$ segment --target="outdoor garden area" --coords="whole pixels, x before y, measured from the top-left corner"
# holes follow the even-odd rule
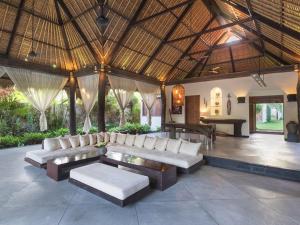
[[[283,104],[281,103],[272,103],[268,104],[256,104],[256,131],[275,132],[283,132],[284,127],[283,118]]]

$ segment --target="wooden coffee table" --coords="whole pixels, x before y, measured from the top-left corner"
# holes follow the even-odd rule
[[[123,166],[135,170],[140,173],[144,175],[149,177],[151,187],[161,190],[164,190],[173,185],[177,182],[177,173],[176,166],[171,165],[134,156],[128,154],[124,154],[115,152],[110,152],[100,157],[100,162],[109,165],[117,167],[118,166]]]
[[[86,165],[91,163],[98,162],[100,157],[98,153],[94,152],[89,152],[87,153],[83,153],[68,157],[60,157],[53,160],[48,160],[47,163],[47,176],[57,181],[63,180],[68,178],[71,169]]]

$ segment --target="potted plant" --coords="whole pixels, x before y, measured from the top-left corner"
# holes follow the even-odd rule
[[[109,143],[107,142],[101,142],[97,144],[96,147],[99,148],[100,154],[104,155],[105,153],[106,155],[107,151],[106,145]]]

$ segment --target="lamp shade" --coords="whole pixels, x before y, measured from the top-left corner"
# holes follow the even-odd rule
[[[181,85],[175,85],[172,90],[173,104],[173,106],[178,107],[178,106],[182,106],[184,105],[185,91],[184,87]]]

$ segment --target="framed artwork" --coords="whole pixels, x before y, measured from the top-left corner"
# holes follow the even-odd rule
[[[172,114],[182,114],[182,108],[184,107],[180,106],[174,106],[173,103],[173,96],[171,93],[171,108]]]

